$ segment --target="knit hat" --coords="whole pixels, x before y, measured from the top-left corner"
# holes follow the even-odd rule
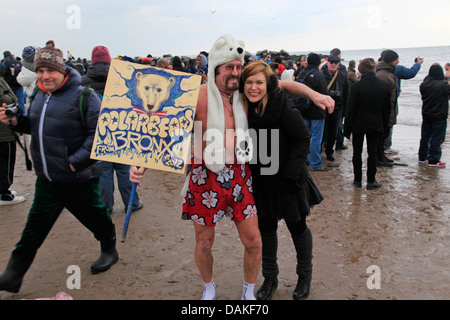
[[[5,51],[3,52],[4,58],[6,58],[12,56],[12,55],[10,51]]]
[[[399,56],[395,51],[391,50],[386,50],[381,53],[382,62],[383,61],[389,64],[398,59],[399,57]]]
[[[430,67],[429,72],[429,76],[434,78],[437,80],[444,80],[444,72],[442,66],[438,64],[434,64]]]
[[[22,56],[22,65],[29,70],[34,71],[35,71],[34,64],[35,53],[40,49],[40,48],[32,46],[27,46],[23,49]]]
[[[319,55],[314,53],[312,53],[307,57],[307,61],[308,65],[311,65],[316,67],[320,65],[321,63],[321,59]]]
[[[215,153],[213,157],[208,158],[209,155],[205,151],[204,160],[206,165],[212,172],[218,172],[224,168],[225,164],[225,151],[224,140],[216,137],[208,137],[209,133],[213,135],[219,132],[225,137],[225,123],[224,108],[221,94],[215,82],[215,71],[217,67],[225,63],[235,60],[240,60],[243,65],[245,56],[244,43],[242,40],[236,40],[232,35],[223,35],[216,40],[209,52],[208,65],[208,85],[207,89],[208,97],[207,129],[206,134],[207,148]],[[248,125],[242,104],[242,100],[239,92],[237,89],[233,94],[233,113],[235,121],[236,135],[236,148],[240,147],[242,142],[246,142],[251,146],[251,142],[248,138]],[[243,154],[245,153],[234,152],[239,163],[243,163],[248,162],[248,158],[252,153]]]
[[[51,68],[60,72],[66,75],[66,68],[63,57],[63,54],[61,50],[56,48],[52,48],[47,46],[37,51],[35,55],[34,66],[35,64],[35,70],[42,67]]]
[[[91,62],[91,63],[102,62],[106,62],[110,63],[111,62],[111,58],[109,50],[104,46],[99,45],[99,46],[94,47],[92,51]]]
[[[361,61],[358,66],[358,69],[362,74],[371,72],[375,72],[376,64],[376,62],[371,58],[366,58],[362,60]]]

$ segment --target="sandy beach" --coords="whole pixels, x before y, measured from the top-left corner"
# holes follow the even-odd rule
[[[326,199],[313,210],[307,220],[314,239],[314,270],[309,300],[438,300],[450,298],[449,248],[450,244],[450,212],[449,193],[450,169],[429,168],[417,163],[417,151],[420,134],[419,128],[395,125],[394,145],[401,152],[391,158],[406,165],[378,169],[377,180],[384,185],[380,190],[365,190],[365,175],[362,189],[353,187],[352,154],[351,142],[346,140],[349,149],[335,152],[337,166],[326,172],[312,172],[313,178]],[[19,294],[0,292],[0,300],[32,299],[55,296],[59,292],[65,292],[76,300],[197,300],[201,298],[203,286],[193,256],[194,236],[192,223],[181,220],[181,189],[185,176],[149,169],[138,192],[145,206],[131,217],[126,241],[117,243],[120,259],[108,272],[96,275],[90,274],[90,265],[98,257],[99,245],[90,233],[65,209],[42,247],[26,276]],[[243,249],[233,222],[224,218],[216,229],[214,276],[219,300],[240,300],[242,289],[242,265]],[[18,149],[14,183],[12,188],[28,200],[15,206],[0,206],[0,273],[4,270],[10,254],[21,234],[33,198],[35,177],[34,172],[25,170],[23,151]],[[295,264],[295,251],[285,224],[281,220],[279,230],[279,285],[273,300],[291,300],[296,283]],[[125,215],[117,190],[116,203],[112,216],[119,238],[122,231]],[[68,266],[80,267],[80,289],[68,289],[67,281],[71,274],[67,273]],[[380,272],[380,287],[375,289],[368,279],[375,274],[367,269],[374,265]],[[450,145],[447,141],[443,148],[443,161],[450,158]],[[264,281],[259,274],[257,288]]]

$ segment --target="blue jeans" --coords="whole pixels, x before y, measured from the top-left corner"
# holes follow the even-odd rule
[[[310,169],[314,168],[321,167],[322,163],[321,152],[321,146],[323,135],[325,119],[319,120],[312,120],[304,119],[304,121],[309,130],[311,136],[310,151],[308,156],[308,160],[310,164]]]
[[[17,102],[22,111],[24,115],[26,115],[25,102],[25,95],[23,87],[16,87],[12,89],[17,98],[18,102]]]
[[[441,146],[445,139],[447,124],[447,119],[423,119],[422,123],[421,132],[421,137],[419,150],[418,154],[419,158],[419,161],[423,161],[428,160],[429,163],[434,164],[438,163],[440,161],[442,153]]]
[[[127,210],[132,190],[132,183],[129,179],[129,173],[130,165],[123,164],[104,161],[102,161],[103,169],[103,174],[100,178],[100,185],[101,195],[102,199],[106,206],[108,213],[112,212],[114,204],[114,170],[116,173],[117,181],[120,194],[126,211]],[[139,198],[136,192],[133,202],[132,211],[135,211],[139,206]]]

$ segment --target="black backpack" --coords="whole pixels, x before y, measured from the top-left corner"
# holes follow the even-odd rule
[[[290,99],[293,101],[294,105],[298,110],[302,111],[306,110],[313,104],[311,100],[306,98],[302,98],[294,97]],[[300,73],[297,81],[303,84],[304,84],[305,80],[310,76],[315,69],[310,69],[307,73],[306,70],[305,70]]]
[[[12,89],[21,86],[17,81],[17,77],[20,72],[21,72],[22,66],[20,62],[10,57],[6,59],[5,60],[3,64],[5,68],[4,79]]]

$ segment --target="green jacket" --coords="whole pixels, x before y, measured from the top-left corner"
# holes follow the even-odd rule
[[[7,83],[5,81],[1,75],[0,78],[0,104],[6,103],[8,105],[12,103],[17,103],[17,99],[14,93]],[[9,129],[9,127],[2,122],[0,122],[0,142],[6,142],[15,141],[14,133]]]

